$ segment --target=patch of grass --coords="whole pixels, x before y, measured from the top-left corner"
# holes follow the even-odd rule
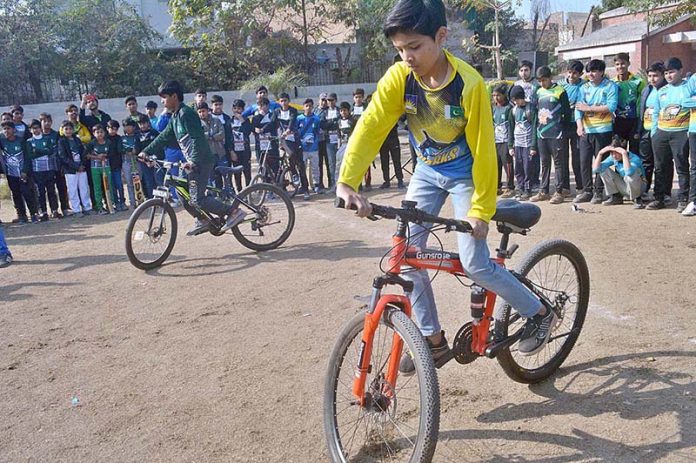
[[[0,181],[0,200],[9,200],[11,197],[11,195],[9,187],[5,178],[1,178]]]

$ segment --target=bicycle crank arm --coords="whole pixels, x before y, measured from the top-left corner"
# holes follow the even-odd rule
[[[485,351],[485,355],[490,358],[495,358],[500,351],[509,347],[516,342],[521,338],[525,327],[520,327],[516,333],[503,339],[503,340],[488,346]]]

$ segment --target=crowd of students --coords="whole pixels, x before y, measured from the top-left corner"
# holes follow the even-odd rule
[[[610,80],[605,74],[605,61],[592,59],[584,66],[579,60],[568,63],[565,78],[558,82],[553,82],[551,70],[546,66],[538,67],[535,80],[531,74],[532,63],[522,60],[519,70],[519,78],[510,89],[502,84],[495,87],[492,92],[495,138],[498,156],[500,194],[504,197],[515,197],[521,200],[544,201],[559,205],[571,196],[570,169],[572,165],[576,190],[575,203],[590,202],[594,204],[617,205],[629,198],[637,209],[661,210],[672,202],[673,174],[676,166],[679,186],[676,196],[676,211],[685,216],[696,216],[696,74],[687,79],[681,61],[673,57],[664,62],[655,62],[647,68],[647,82],[629,71],[630,61],[628,53],[618,53],[614,59],[616,76]],[[551,162],[554,166],[554,189],[550,185]],[[503,171],[507,178],[502,182]]]

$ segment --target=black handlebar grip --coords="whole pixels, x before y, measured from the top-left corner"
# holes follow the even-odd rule
[[[336,197],[334,201],[334,204],[336,208],[345,208],[345,202],[342,198],[338,197]],[[357,210],[357,206],[353,204],[352,203],[349,209],[352,210]]]

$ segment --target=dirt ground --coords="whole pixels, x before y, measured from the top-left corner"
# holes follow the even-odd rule
[[[107,217],[71,218],[44,224],[5,227],[16,262],[0,274],[0,462],[327,462],[322,426],[322,388],[329,352],[343,323],[363,305],[395,223],[361,221],[347,211],[334,209],[328,196],[306,202],[296,200],[297,223],[291,238],[279,249],[259,255],[242,247],[229,235],[218,238],[207,235],[190,238],[183,234],[193,220],[181,210],[179,237],[172,256],[161,269],[146,274],[129,265],[123,248],[127,213]],[[511,382],[494,360],[481,359],[469,365],[448,364],[439,373],[443,412],[435,462],[677,462],[696,461],[696,275],[696,220],[680,217],[674,210],[636,211],[630,206],[585,206],[586,213],[573,212],[567,203],[555,206],[544,203],[542,220],[527,237],[514,236],[520,247],[512,266],[540,240],[562,237],[578,245],[588,260],[592,283],[589,315],[576,347],[558,374],[540,385],[527,386]],[[451,336],[468,318],[468,292],[450,277],[441,276],[434,282],[442,321]],[[372,191],[372,202],[398,205],[403,191]],[[0,215],[5,222],[13,217],[6,201]],[[454,236],[445,236],[445,245],[454,251]],[[494,249],[499,235],[493,230],[489,240]]]

